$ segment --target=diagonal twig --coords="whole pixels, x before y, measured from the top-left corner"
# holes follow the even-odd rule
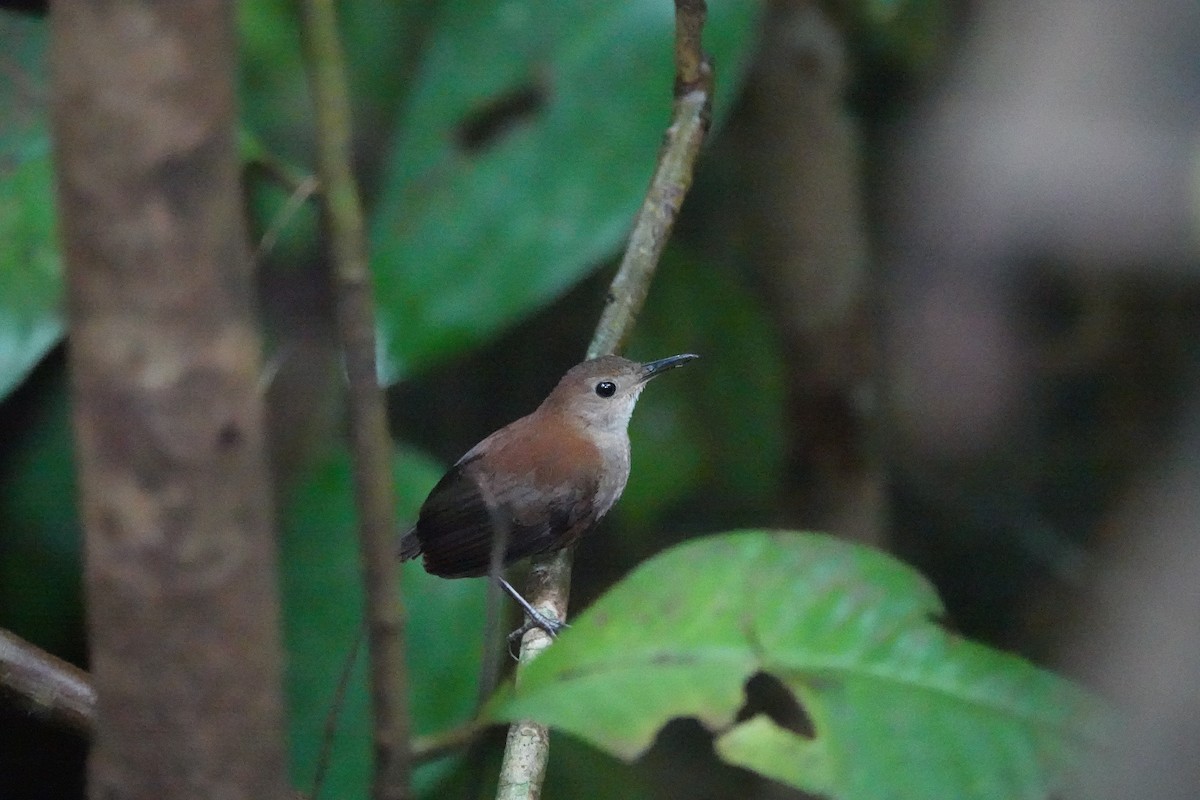
[[[18,705],[30,713],[66,728],[90,736],[95,725],[96,697],[90,678],[85,672],[7,631],[0,630],[0,695],[7,695]]]

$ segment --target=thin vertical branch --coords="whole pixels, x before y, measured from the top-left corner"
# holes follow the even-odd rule
[[[622,261],[608,292],[606,305],[587,352],[588,359],[619,351],[631,333],[686,193],[691,186],[695,163],[710,123],[713,83],[712,67],[700,43],[706,12],[705,0],[676,0],[675,95],[673,117]],[[498,800],[539,797],[549,752],[549,732],[546,727],[530,721],[519,721],[510,727],[499,780]],[[566,620],[573,555],[573,547],[533,559],[526,596],[543,615],[560,620]],[[516,680],[524,667],[553,642],[545,632],[534,627],[523,636]]]
[[[318,172],[323,191],[325,217],[333,255],[337,301],[337,319],[349,389],[350,432],[369,638],[371,694],[374,724],[375,766],[373,797],[397,798],[409,796],[409,722],[406,663],[403,649],[404,611],[398,592],[394,545],[397,527],[392,469],[393,450],[387,424],[385,401],[377,381],[374,305],[359,192],[351,170],[350,110],[333,0],[303,0],[305,58],[316,116]]]

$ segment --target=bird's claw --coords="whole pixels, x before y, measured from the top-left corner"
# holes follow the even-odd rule
[[[519,643],[527,631],[538,629],[543,631],[552,639],[556,638],[559,632],[566,628],[571,627],[566,623],[552,619],[534,610],[531,614],[527,613],[525,621],[521,626],[510,633],[507,637],[511,653],[511,646],[515,643]]]

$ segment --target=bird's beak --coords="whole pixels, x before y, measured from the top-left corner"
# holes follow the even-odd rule
[[[642,364],[640,382],[645,382],[659,374],[666,371],[682,365],[688,362],[700,358],[695,354],[680,354]]]

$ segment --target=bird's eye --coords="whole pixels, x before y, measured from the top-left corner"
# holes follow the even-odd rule
[[[602,381],[596,385],[595,390],[596,394],[604,398],[608,398],[614,395],[616,388],[615,383],[608,381]]]

